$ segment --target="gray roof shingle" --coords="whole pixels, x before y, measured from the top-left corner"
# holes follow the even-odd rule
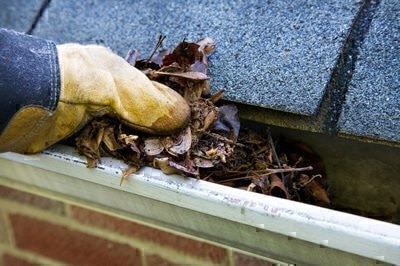
[[[226,99],[239,103],[243,118],[275,125],[318,132],[327,132],[327,124],[336,129],[337,115],[331,114],[331,110],[342,111],[338,123],[339,135],[362,137],[400,143],[400,7],[397,0],[378,0],[377,11],[362,46],[356,44],[359,54],[349,86],[344,85],[345,101],[326,96],[337,89],[333,73],[339,73],[339,79],[343,78],[339,57],[355,56],[344,48],[356,33],[361,40],[365,34],[356,28],[366,26],[355,23],[355,18],[363,17],[363,0],[338,1],[301,0],[297,1],[284,0],[280,1],[237,0],[229,1],[203,0],[191,5],[182,0],[165,1],[89,0],[83,2],[52,0],[33,31],[35,35],[54,40],[59,43],[69,42],[96,43],[108,46],[123,57],[130,48],[138,49],[143,58],[149,55],[159,34],[168,35],[164,46],[175,45],[183,39],[194,40],[206,36],[213,37],[217,43],[217,50],[210,58],[211,85],[214,91],[224,87]],[[11,1],[0,0],[0,27],[12,28],[19,31],[28,31],[44,0],[25,1],[18,0]]]
[[[218,46],[217,50],[211,58],[211,70],[212,84],[215,91],[220,88],[226,88],[225,98],[234,101],[298,114],[311,115],[317,110],[346,35],[360,7],[360,1],[327,1],[311,0],[293,1],[289,0],[279,1],[218,1],[214,0],[198,1],[194,4],[179,0],[161,2],[156,0],[140,1],[108,1],[92,0],[83,2],[79,1],[59,1],[53,0],[44,19],[40,21],[35,34],[61,42],[103,43],[122,55],[134,46],[145,56],[149,54],[159,34],[167,35],[167,43],[175,44],[184,38],[192,40],[207,36],[214,37]]]
[[[13,29],[17,31],[24,32],[28,31],[37,14],[40,9],[43,0],[33,0],[29,1],[21,0],[15,0],[11,1],[5,0],[0,0],[0,27],[5,28]]]
[[[383,0],[370,27],[369,32],[361,48],[360,54],[350,86],[346,96],[346,101],[339,122],[340,132],[346,135],[361,136],[376,139],[383,139],[389,141],[400,142],[400,6],[398,1],[394,0]]]

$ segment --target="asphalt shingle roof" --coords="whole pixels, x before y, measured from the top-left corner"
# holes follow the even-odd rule
[[[212,85],[215,91],[220,88],[226,88],[225,99],[290,112],[308,115],[313,114],[318,107],[349,28],[360,7],[359,1],[321,1],[317,0],[295,1],[290,0],[278,1],[219,1],[215,0],[199,1],[194,4],[179,0],[161,2],[154,0],[132,2],[127,0],[119,1],[109,1],[92,0],[88,1],[52,1],[44,20],[40,21],[35,34],[61,42],[73,41],[86,43],[101,42],[110,47],[121,55],[125,55],[128,50],[133,47],[139,50],[143,56],[148,56],[159,34],[167,35],[167,43],[175,44],[184,38],[192,40],[207,36],[214,37],[218,46],[215,54],[211,57]]]
[[[400,3],[396,0],[385,0],[381,2],[374,19],[371,24],[368,34],[361,48],[359,58],[357,62],[354,74],[346,96],[346,101],[339,122],[340,130],[342,134],[354,135],[400,142]]]
[[[42,4],[42,0],[32,0],[28,1],[22,0],[15,0],[11,1],[7,0],[0,0],[0,27],[5,28],[10,28],[21,32],[25,32],[29,30],[31,25],[39,11]]]
[[[154,0],[132,2],[127,0],[114,1],[88,0],[83,2],[52,0],[35,27],[33,34],[60,42],[96,43],[110,47],[123,57],[130,48],[137,48],[143,57],[148,57],[159,34],[168,36],[163,46],[174,45],[183,39],[194,40],[208,35],[217,41],[217,50],[210,58],[211,83],[214,91],[224,87],[226,99],[240,103],[244,117],[281,126],[321,132],[328,132],[380,140],[400,143],[400,7],[397,0],[365,1],[358,0],[340,1],[299,0],[267,1],[227,1],[205,0],[190,4],[182,0],[175,0],[162,2]],[[0,26],[22,31],[29,29],[42,4],[41,0],[25,2],[20,0],[10,1],[0,0]],[[368,14],[373,21],[367,26],[357,22]],[[354,57],[355,64],[350,66],[340,62],[345,57]],[[357,39],[355,48],[348,49],[352,37]],[[365,27],[366,31],[358,31],[356,27]],[[368,4],[378,8],[368,10]],[[338,96],[333,93],[339,91]]]

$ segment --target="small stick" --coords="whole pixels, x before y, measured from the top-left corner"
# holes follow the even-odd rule
[[[205,132],[204,133],[205,135],[215,138],[215,139],[220,140],[229,144],[237,145],[237,146],[241,147],[245,147],[245,145],[234,141],[232,140],[215,133]]]
[[[212,175],[212,173],[209,174],[202,179],[202,180],[207,181]]]
[[[317,174],[317,175],[312,176],[310,179],[303,184],[300,184],[300,187],[304,187],[308,185],[310,183],[316,178],[319,177],[317,178],[322,178],[322,175],[321,174]]]
[[[224,180],[216,182],[220,184],[229,182],[233,181],[237,181],[241,180],[250,179],[250,177],[248,176],[241,176],[243,177],[238,177]]]
[[[295,172],[306,171],[313,170],[313,167],[311,166],[307,166],[309,167],[293,168],[288,168],[274,169],[270,169],[268,168],[264,170],[256,170],[253,172],[257,172],[257,173],[265,171],[270,171],[265,173],[267,174],[276,173],[280,173]]]
[[[253,174],[259,174],[268,175],[280,173],[294,172],[298,172],[305,171],[313,170],[313,167],[311,166],[307,166],[309,167],[295,168],[288,168],[274,169],[270,169],[268,168],[263,170],[245,171],[247,172],[241,171],[243,172],[237,172],[237,174],[248,174],[246,175]],[[246,179],[251,177],[248,176],[242,176],[244,177],[240,177],[223,180],[217,183],[223,183],[232,181],[236,181]]]
[[[279,168],[282,168],[279,157],[278,156],[276,152],[275,147],[271,134],[270,129],[268,129],[268,141],[271,147],[273,157],[275,161],[276,161]],[[285,187],[287,187],[287,181],[285,177],[281,171],[280,176],[281,174],[281,179]]]
[[[151,54],[148,59],[147,58],[145,65],[146,63],[146,67],[147,65],[150,61],[159,47],[160,47],[162,43],[166,37],[165,35],[159,35],[158,40]]]

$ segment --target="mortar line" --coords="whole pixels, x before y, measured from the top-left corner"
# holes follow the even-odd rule
[[[2,210],[2,218],[5,225],[6,233],[7,240],[9,245],[12,247],[16,247],[15,238],[14,239],[13,229],[11,225],[11,223],[9,217],[9,212],[4,210]]]
[[[47,257],[34,253],[30,251],[24,250],[1,243],[0,244],[0,249],[3,255],[4,254],[9,254],[20,258],[27,261],[35,264],[38,263],[41,265],[64,266],[68,265],[62,262],[58,261],[57,261]]]
[[[227,260],[228,266],[235,266],[233,255],[233,251],[232,248],[228,248],[226,249],[227,251]]]
[[[141,264],[141,266],[147,266],[147,260],[145,250],[144,248],[140,248]]]
[[[362,45],[366,36],[367,36],[370,26],[381,0],[364,0],[361,8],[352,24],[332,73],[322,100],[321,102],[321,106],[326,106],[327,111],[323,116],[323,131],[329,134],[336,135],[338,134],[338,123],[343,106],[346,99],[346,94],[351,81]]]
[[[36,27],[39,21],[42,17],[46,9],[49,7],[51,0],[43,0],[43,1],[38,12],[37,13],[32,22],[29,29],[25,33],[31,35],[33,31]]]

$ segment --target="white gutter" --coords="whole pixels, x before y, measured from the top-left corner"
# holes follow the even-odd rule
[[[184,178],[176,175],[166,176],[158,170],[146,167],[136,174],[131,176],[119,187],[121,171],[126,165],[117,160],[107,158],[95,169],[86,169],[84,157],[78,156],[73,148],[59,145],[40,154],[29,156],[12,153],[0,153],[0,183],[6,183],[10,180],[32,185],[54,192],[103,205],[147,222],[165,226],[169,228],[276,259],[294,263],[334,265],[353,263],[374,264],[378,261],[387,263],[400,264],[400,226],[362,217],[296,202],[249,192],[191,178]]]

